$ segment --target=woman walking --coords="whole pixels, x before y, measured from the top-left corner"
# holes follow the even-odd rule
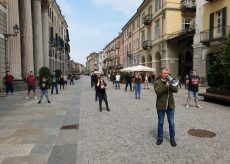
[[[98,91],[97,89],[99,100],[99,108],[101,113],[102,111],[102,100],[106,101],[105,102],[107,111],[111,111],[110,110],[108,106],[107,96],[106,91],[105,89],[107,85],[102,76],[98,81],[97,83]]]
[[[140,74],[138,74],[140,73],[136,74],[134,79],[135,83],[135,93],[136,99],[137,99],[141,100],[140,99],[141,85],[142,79]]]

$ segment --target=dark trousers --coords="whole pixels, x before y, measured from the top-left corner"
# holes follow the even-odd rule
[[[64,85],[66,84],[60,84],[60,91],[62,87],[64,91]]]
[[[70,81],[70,86],[71,84],[74,85],[74,80],[72,78]]]
[[[104,101],[108,110],[109,107],[108,106],[107,96],[106,93],[98,93],[99,101],[99,106],[101,110],[102,108],[102,100],[104,100]]]
[[[58,94],[58,90],[57,83],[53,83],[52,85],[51,94],[53,94],[54,87],[56,90],[56,94]]]
[[[93,88],[94,84],[94,80],[92,78],[91,80],[91,88]]]
[[[7,94],[10,90],[11,93],[14,93],[13,88],[13,87],[12,83],[8,83],[7,85],[6,83],[6,92]]]
[[[130,91],[132,91],[132,83],[131,82],[127,82],[126,84],[125,91],[127,91],[128,84],[130,87]]]

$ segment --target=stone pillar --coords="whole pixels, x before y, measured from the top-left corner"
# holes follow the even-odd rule
[[[43,58],[44,66],[49,67],[49,42],[48,44],[49,40],[49,34],[48,29],[49,31],[48,18],[48,14],[49,4],[49,0],[43,0],[41,1],[42,3],[42,24],[43,40]]]
[[[20,32],[17,36],[13,37],[14,36],[9,37],[7,42],[8,46],[8,51],[9,65],[9,69],[15,79],[22,79],[21,66],[21,57]],[[14,34],[13,27],[16,23],[20,28],[19,19],[19,15],[18,0],[8,0],[8,33],[10,34]]]
[[[33,47],[34,55],[35,75],[38,75],[38,72],[41,67],[43,67],[43,48],[42,27],[41,10],[41,0],[32,0],[32,7],[33,25]]]
[[[32,25],[32,20],[31,5],[31,1],[29,0],[20,0],[19,6],[20,12],[20,22],[21,28],[20,26],[21,40],[21,44],[22,62],[22,76],[25,77],[26,77],[29,71],[33,71],[34,73],[34,63],[33,48],[33,44]]]

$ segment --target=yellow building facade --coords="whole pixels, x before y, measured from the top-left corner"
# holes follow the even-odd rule
[[[123,28],[122,30],[124,33],[124,43],[125,57],[129,59],[130,55],[132,57],[132,61],[137,60],[139,64],[154,68],[156,74],[158,74],[162,66],[166,66],[175,77],[179,75],[183,77],[192,69],[193,65],[193,48],[192,46],[193,42],[193,38],[195,31],[195,21],[196,1],[192,0],[144,0],[133,17],[129,21]],[[124,59],[125,60],[129,63],[129,60]],[[127,66],[130,66],[128,63]]]
[[[230,11],[229,13],[230,7],[230,1],[228,0],[203,0],[198,3],[198,7],[199,9],[196,14],[200,15],[200,19],[197,19],[196,22],[198,26],[195,37],[194,38],[194,69],[196,69],[198,73],[202,78],[204,83],[206,83],[206,78],[207,72],[209,67],[214,64],[216,57],[222,53],[222,49],[227,39],[229,33],[230,27]]]

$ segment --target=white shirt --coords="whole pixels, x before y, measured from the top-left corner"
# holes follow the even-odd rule
[[[116,81],[120,81],[120,75],[116,75],[116,77],[115,75]]]

